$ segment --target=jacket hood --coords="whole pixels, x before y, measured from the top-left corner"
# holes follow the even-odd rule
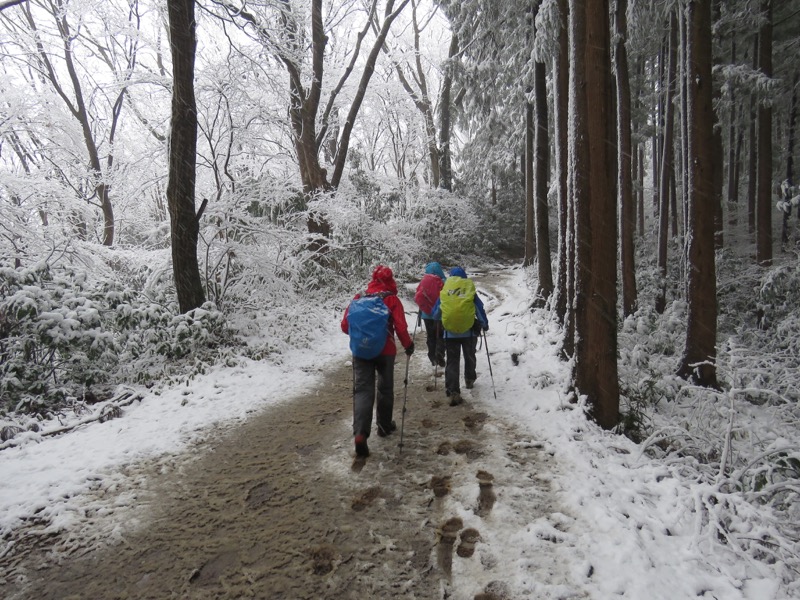
[[[377,265],[372,274],[372,278],[367,288],[367,293],[371,293],[388,292],[392,294],[397,294],[397,286],[391,268],[383,265]]]
[[[442,267],[441,267],[440,263],[436,262],[429,262],[425,268],[425,274],[432,274],[438,277],[443,280],[446,278],[445,274]]]
[[[467,278],[467,276],[466,272],[463,268],[459,267],[455,267],[451,269],[450,270],[450,276],[455,276],[463,278]]]

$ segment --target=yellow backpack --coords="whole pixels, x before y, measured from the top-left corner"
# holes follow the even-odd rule
[[[447,331],[458,334],[465,333],[473,326],[475,319],[475,305],[474,300],[476,292],[473,280],[456,276],[449,276],[446,281],[440,293],[440,304],[442,316],[442,325]]]

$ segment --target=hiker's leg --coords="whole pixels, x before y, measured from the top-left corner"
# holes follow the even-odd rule
[[[447,396],[460,392],[459,379],[460,381],[460,364],[461,340],[457,338],[446,338],[445,342],[447,359],[446,358],[445,377],[445,389]]]
[[[437,361],[439,366],[445,366],[445,349],[444,330],[442,326],[441,321],[435,321],[436,327],[436,349],[435,353]]]
[[[476,371],[477,357],[477,337],[474,335],[468,338],[464,338],[464,345],[463,349],[464,353],[464,371],[465,381],[469,383],[474,382],[477,377]]]
[[[437,324],[438,322],[432,319],[423,319],[426,331],[426,341],[428,357],[431,363],[435,365],[437,345]]]
[[[375,359],[377,374],[377,395],[376,418],[376,424],[385,431],[390,431],[393,411],[394,393],[394,372],[395,356],[389,355],[381,355]]]
[[[365,360],[353,356],[353,371],[354,375],[353,388],[353,434],[365,433],[368,437],[371,429],[373,409],[375,397],[375,365],[373,360]]]

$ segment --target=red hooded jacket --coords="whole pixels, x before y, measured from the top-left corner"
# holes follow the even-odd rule
[[[386,343],[380,355],[396,355],[397,351],[394,335],[395,331],[403,347],[407,348],[413,343],[409,334],[402,303],[397,296],[397,288],[392,271],[388,266],[378,265],[372,273],[372,278],[366,290],[367,294],[389,293],[382,299],[390,311],[389,330]],[[345,335],[349,333],[348,306],[341,322],[341,328]],[[355,294],[354,299],[360,298],[362,294]]]

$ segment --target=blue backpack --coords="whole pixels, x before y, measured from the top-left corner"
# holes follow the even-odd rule
[[[368,360],[377,357],[385,346],[388,334],[388,325],[390,312],[383,299],[387,294],[377,294],[373,295],[366,295],[351,301],[348,312],[348,328],[350,339],[350,350],[355,357]]]

